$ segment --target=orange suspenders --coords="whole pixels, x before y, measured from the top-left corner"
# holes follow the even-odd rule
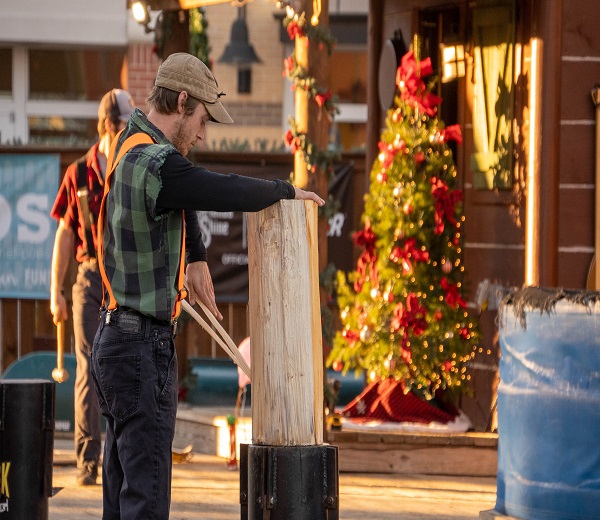
[[[115,160],[115,152],[121,131],[114,139],[111,145],[107,165],[104,188],[104,192],[97,226],[98,240],[98,262],[103,284],[103,294],[102,305],[105,305],[105,288],[108,293],[109,299],[107,310],[110,312],[116,309],[117,304],[104,267],[104,249],[103,238],[105,207],[105,203],[107,195],[110,190],[110,181],[115,168],[118,163],[125,154],[132,148],[140,144],[152,144],[153,142],[150,136],[145,133],[141,132],[134,134],[127,138],[121,147]],[[185,259],[185,220],[184,211],[182,211],[182,238],[179,269],[178,276],[177,294],[174,307],[171,318],[175,320],[178,316],[180,312],[181,302],[187,295],[184,285]]]

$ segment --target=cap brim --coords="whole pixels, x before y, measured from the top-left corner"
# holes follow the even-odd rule
[[[234,122],[233,120],[227,112],[221,102],[218,101],[212,104],[205,103],[206,109],[210,116],[211,121],[226,124],[230,124]]]

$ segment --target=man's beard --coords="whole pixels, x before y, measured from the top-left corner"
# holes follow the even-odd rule
[[[172,145],[183,155],[187,154],[189,150],[189,144],[185,143],[184,139],[185,137],[184,126],[185,116],[184,119],[177,121],[174,128],[173,135],[171,141]]]

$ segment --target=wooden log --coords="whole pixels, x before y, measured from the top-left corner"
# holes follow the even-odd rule
[[[252,444],[275,446],[295,446],[323,444],[323,372],[318,277],[317,220],[317,205],[311,201],[284,200],[260,212],[248,214],[249,288],[249,313],[251,345],[252,395]]]

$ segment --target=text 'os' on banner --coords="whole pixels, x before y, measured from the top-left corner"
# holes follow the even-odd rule
[[[0,156],[0,298],[45,299],[49,298],[50,269],[56,224],[49,213],[57,191],[60,163],[59,154],[6,154]]]

